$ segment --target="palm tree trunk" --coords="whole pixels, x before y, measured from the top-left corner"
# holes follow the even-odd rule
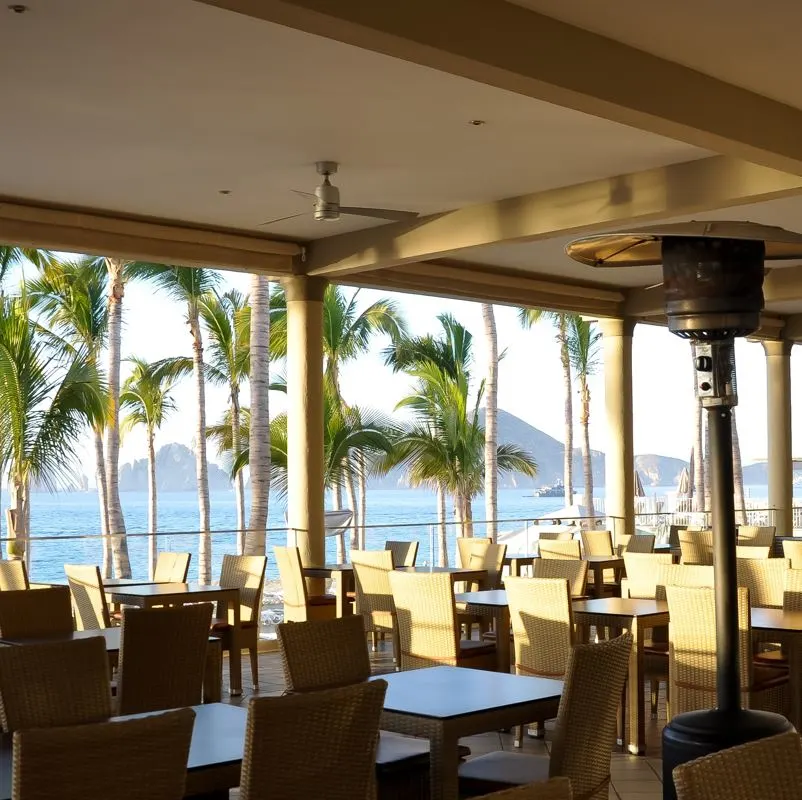
[[[337,511],[342,510],[343,503],[342,498],[342,488],[338,483],[332,490],[332,502],[333,510]],[[344,544],[344,535],[336,535],[336,559],[337,563],[344,563],[345,559]]]
[[[360,549],[359,544],[359,523],[358,505],[354,477],[350,469],[346,468],[345,477],[346,489],[351,507],[352,513],[352,529],[350,545],[351,549]]]
[[[584,493],[584,503],[587,515],[593,517],[595,513],[593,498],[593,488],[592,456],[590,447],[589,432],[590,398],[590,392],[587,382],[587,376],[580,376],[581,411],[580,422],[582,430],[582,446]]]
[[[364,454],[360,452],[358,456],[359,467],[358,478],[359,502],[359,521],[360,525],[359,532],[359,549],[366,549],[366,496],[367,466]]]
[[[733,408],[732,413],[732,450],[733,466],[736,520],[737,524],[745,525],[747,521],[746,516],[746,505],[741,454],[735,411]]]
[[[498,339],[493,306],[489,304],[482,304],[482,311],[487,347],[488,366],[485,387],[485,412],[484,476],[486,535],[495,542],[497,532],[498,503],[497,490],[498,476],[497,453],[498,446],[497,423],[498,365]]]
[[[106,261],[109,277],[108,338],[108,389],[110,404],[106,443],[106,484],[108,511],[108,521],[115,576],[125,578],[132,577],[126,537],[126,531],[119,493],[119,411],[122,309],[124,294],[123,261],[119,259],[108,258]]]
[[[559,320],[558,337],[560,344],[560,356],[563,370],[564,390],[564,437],[565,441],[564,456],[564,486],[566,506],[572,506],[574,493],[573,484],[573,391],[570,355],[567,340],[567,325],[565,317],[561,315]]]
[[[694,511],[703,511],[705,502],[704,436],[703,411],[701,405],[697,403],[694,419],[694,442],[693,446],[694,468],[692,477],[693,485],[693,503],[692,507]]]
[[[235,496],[237,519],[237,551],[239,555],[244,553],[246,535],[245,530],[245,499],[243,470],[239,470],[234,478]],[[241,428],[239,394],[239,387],[233,384],[230,388],[232,428],[232,452],[235,460],[241,451],[240,444]]]
[[[453,498],[454,502],[455,533],[456,536],[465,536],[464,507],[462,504],[462,496],[456,491]]]
[[[157,505],[156,458],[154,441],[155,437],[153,429],[149,428],[147,432],[148,460],[148,473],[149,537],[148,541],[149,553],[149,574],[152,580],[155,571],[158,554],[158,550],[156,533],[158,524]]]
[[[463,516],[463,526],[466,536],[473,537],[474,533],[473,522],[473,515],[472,502],[471,498],[467,496],[463,496],[462,500]]]
[[[438,529],[439,533],[438,540],[438,547],[437,566],[448,566],[448,536],[446,522],[446,496],[442,485],[438,483],[437,488],[438,520]],[[434,554],[430,554],[430,558],[434,559]]]
[[[271,466],[269,407],[269,349],[270,329],[269,296],[270,283],[265,276],[254,274],[251,279],[250,296],[251,317],[250,344],[250,394],[251,416],[249,440],[249,466],[251,501],[248,528],[245,535],[244,553],[251,555],[264,555],[266,551],[266,531],[268,519]]]
[[[100,517],[100,526],[101,530],[103,559],[102,564],[102,573],[104,578],[110,578],[112,574],[113,563],[111,543],[109,536],[108,499],[106,477],[106,469],[103,442],[103,436],[101,431],[97,430],[94,433],[94,440],[96,463],[96,478]]]
[[[210,506],[206,444],[205,381],[203,371],[203,343],[197,306],[190,301],[188,311],[188,318],[193,341],[193,373],[196,391],[197,414],[195,435],[196,443],[196,470],[199,506],[199,569],[198,578],[200,583],[208,585],[211,581],[211,563]]]

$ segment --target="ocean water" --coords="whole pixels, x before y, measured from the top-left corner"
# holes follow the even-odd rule
[[[31,523],[33,540],[31,544],[31,577],[38,581],[64,580],[64,563],[103,563],[99,539],[69,538],[99,534],[99,507],[96,493],[58,494],[38,493],[32,496]],[[436,499],[432,492],[413,489],[377,490],[367,491],[367,548],[382,548],[386,539],[417,540],[420,544],[418,564],[432,563],[430,544],[436,519]],[[158,529],[166,534],[159,537],[159,550],[192,551],[190,578],[197,578],[198,514],[196,493],[164,493],[158,497]],[[520,520],[532,519],[564,507],[563,498],[535,498],[529,488],[499,490],[499,532],[519,530],[525,526]],[[234,492],[216,492],[211,495],[213,574],[218,574],[222,554],[236,552],[236,514]],[[147,532],[147,493],[129,492],[120,494],[128,533],[133,534]],[[285,508],[280,498],[271,497],[268,528],[282,529],[268,532],[268,549],[286,543]],[[133,575],[139,579],[147,576],[147,536],[128,538]],[[662,497],[673,491],[673,487],[649,487],[646,495]],[[327,561],[335,561],[336,546],[334,537],[327,539]],[[474,518],[481,519],[484,514],[483,497],[474,501]],[[751,498],[767,497],[765,487],[750,487]],[[268,559],[268,579],[277,579],[275,561]],[[450,536],[450,558],[453,563],[454,537]],[[483,525],[476,524],[475,535],[483,535]],[[2,509],[8,506],[8,497],[2,493]],[[597,498],[604,498],[604,489],[594,492]],[[34,537],[49,537],[40,542]]]

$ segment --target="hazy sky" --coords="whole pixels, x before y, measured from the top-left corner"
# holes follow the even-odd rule
[[[636,454],[655,453],[687,459],[690,453],[694,402],[689,344],[659,327],[638,325],[634,341],[634,425]],[[500,351],[506,351],[499,368],[499,406],[562,441],[563,432],[563,396],[561,366],[553,329],[546,322],[527,332],[520,328],[515,308],[497,306],[496,313]],[[123,356],[135,355],[150,360],[191,353],[191,341],[184,309],[147,284],[135,283],[127,286],[124,304]],[[766,370],[762,346],[741,341],[737,343],[739,405],[737,415],[743,458],[746,463],[766,457]],[[369,355],[344,367],[341,376],[344,393],[349,402],[390,412],[412,383],[404,374],[393,375],[382,363],[381,350],[387,343],[378,339]],[[411,331],[418,334],[437,330],[436,315],[448,310],[474,334],[477,379],[485,373],[486,357],[480,305],[468,302],[362,290],[359,303],[366,305],[383,296],[395,296],[406,316]],[[194,425],[194,399],[191,379],[185,380],[173,390],[178,409],[157,434],[157,446],[176,441],[192,446]],[[591,380],[591,447],[604,451],[608,445],[604,411],[603,366]],[[222,388],[207,386],[207,418],[210,423],[219,420],[227,404],[227,391]],[[122,444],[122,462],[145,456],[145,433],[140,430],[128,434]],[[247,292],[248,276],[224,272],[224,288],[230,285]],[[793,385],[796,392],[802,380],[799,351],[795,348]],[[91,481],[93,470],[92,447],[87,436],[84,462]],[[284,409],[284,395],[271,394],[271,412]],[[793,421],[796,435],[802,434],[802,420]],[[248,404],[247,386],[243,391],[243,404]],[[216,452],[209,451],[210,459],[217,460]]]

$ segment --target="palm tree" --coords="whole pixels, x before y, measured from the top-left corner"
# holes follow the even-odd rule
[[[78,473],[78,440],[86,426],[99,424],[105,414],[106,394],[93,362],[84,350],[58,346],[52,337],[46,335],[30,317],[30,305],[26,297],[2,297],[0,301],[0,463],[8,466],[15,514],[15,555],[30,559],[27,541],[30,529],[30,487],[34,480],[52,490],[68,482]]]
[[[565,440],[564,457],[564,475],[563,479],[565,494],[565,503],[567,507],[573,504],[573,383],[571,367],[571,360],[568,344],[568,332],[573,319],[580,319],[577,315],[531,308],[520,308],[519,313],[519,321],[524,329],[529,329],[541,321],[549,321],[557,330],[556,340],[560,346],[560,356],[563,372],[564,398],[564,436]]]
[[[175,300],[186,305],[187,320],[193,344],[193,374],[195,383],[197,408],[195,444],[199,510],[199,582],[208,584],[211,580],[210,506],[207,457],[206,452],[206,431],[204,357],[202,331],[200,321],[200,301],[205,295],[213,290],[219,281],[219,274],[207,268],[191,268],[136,262],[130,265],[131,276],[150,280]]]
[[[249,374],[250,316],[247,297],[233,289],[221,295],[216,290],[202,296],[199,301],[199,312],[208,333],[206,376],[213,384],[228,386],[231,412],[232,438],[235,449],[233,455],[235,459],[240,450],[240,387]],[[237,511],[238,553],[244,553],[246,523],[245,518],[245,499],[244,476],[239,471],[234,479]]]
[[[181,370],[175,369],[175,362],[169,360],[152,363],[140,358],[130,357],[133,369],[123,385],[119,404],[129,412],[120,425],[122,432],[129,431],[139,425],[144,426],[146,430],[148,458],[148,490],[149,512],[148,516],[149,548],[149,573],[152,579],[155,568],[158,552],[156,535],[158,524],[157,503],[155,433],[166,418],[175,408],[170,392]]]
[[[344,364],[368,352],[372,341],[377,335],[386,334],[393,342],[406,334],[406,324],[396,302],[387,298],[380,299],[360,311],[358,301],[360,289],[347,296],[340,286],[330,285],[325,290],[323,302],[324,370],[329,385],[342,402],[339,374]],[[271,296],[270,340],[272,357],[287,357],[287,324],[286,297],[282,287],[277,286]],[[361,500],[352,510],[354,538],[364,540],[366,477],[369,467],[366,463],[355,475]],[[333,490],[336,505],[341,505],[340,497],[342,488],[338,483]]]
[[[252,413],[248,445],[250,458],[249,471],[251,496],[250,515],[244,543],[244,553],[251,555],[264,555],[266,547],[266,530],[268,518],[271,464],[269,401],[270,369],[270,283],[264,275],[254,274],[251,278],[250,307],[251,311],[250,347],[250,398]]]
[[[495,541],[497,533],[498,504],[497,489],[498,467],[497,463],[498,367],[498,341],[493,304],[481,304],[487,348],[488,365],[486,382],[485,421],[484,470],[485,482],[484,486],[486,530],[487,536]]]
[[[7,274],[13,267],[25,265],[26,261],[43,270],[54,258],[53,254],[50,250],[32,248],[28,248],[5,245],[0,245],[0,286]]]
[[[463,535],[472,535],[472,499],[483,489],[485,432],[479,422],[479,408],[484,392],[484,382],[480,385],[472,402],[470,395],[470,370],[473,362],[471,334],[451,316],[445,314],[438,317],[443,332],[440,337],[427,336],[401,339],[385,352],[386,361],[395,371],[404,370],[415,380],[412,393],[400,401],[396,408],[411,410],[414,422],[398,437],[393,451],[383,465],[388,467],[400,464],[406,468],[410,484],[414,486],[426,485],[436,490],[438,497],[438,519],[440,530],[439,558],[443,564],[448,556],[445,528],[445,495],[450,494],[454,500],[455,513]],[[516,445],[500,445],[495,449],[499,472],[515,471],[534,476],[537,468],[530,455]]]
[[[51,256],[42,263],[39,274],[27,281],[26,291],[33,308],[41,311],[53,332],[75,349],[83,348],[96,369],[101,352],[106,342],[108,330],[107,283],[107,271],[102,259],[84,257],[73,261],[63,261]],[[96,476],[103,543],[103,575],[110,578],[112,569],[112,554],[109,526],[106,472],[103,437],[105,420],[101,420],[93,430],[96,466]],[[122,540],[118,544],[127,554],[126,542]]]
[[[589,437],[590,393],[588,379],[598,368],[600,361],[599,355],[601,334],[592,323],[576,316],[568,319],[567,330],[567,340],[571,366],[577,376],[581,404],[580,423],[582,430],[582,450],[584,481],[584,504],[588,515],[592,517],[595,513],[593,501],[593,485],[592,456]]]

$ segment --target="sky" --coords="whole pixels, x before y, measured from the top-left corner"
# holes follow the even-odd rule
[[[637,325],[633,345],[633,376],[635,454],[656,454],[688,459],[692,440],[694,401],[690,345],[659,326]],[[504,353],[499,366],[499,406],[559,440],[563,441],[563,392],[561,364],[553,327],[546,321],[527,331],[519,326],[516,308],[496,306],[499,351]],[[137,356],[150,361],[177,355],[191,355],[191,341],[184,308],[146,283],[131,283],[125,288],[122,357]],[[736,415],[744,464],[766,458],[766,379],[765,358],[760,344],[737,340],[736,350],[739,403]],[[361,289],[358,301],[361,308],[384,296],[396,299],[413,335],[438,331],[437,315],[449,311],[474,335],[476,383],[485,375],[487,362],[486,347],[480,304],[470,302]],[[346,401],[390,414],[412,384],[405,374],[394,374],[383,365],[381,352],[388,342],[379,336],[368,355],[345,365],[340,376]],[[195,420],[194,391],[189,377],[175,387],[173,394],[177,409],[157,434],[156,448],[175,441],[193,447]],[[605,451],[609,445],[605,419],[603,363],[590,379],[591,401],[590,433],[592,449]],[[145,457],[147,447],[143,429],[126,434],[121,446],[121,464]],[[207,420],[210,425],[221,419],[229,399],[225,388],[207,385]],[[247,293],[250,276],[224,271],[220,291],[233,287]],[[88,433],[81,447],[82,464],[92,484],[94,471],[93,447]],[[802,390],[799,347],[792,356],[793,396]],[[285,395],[271,392],[271,414],[285,410]],[[802,417],[793,423],[796,442],[802,434]],[[242,389],[242,404],[248,405],[248,386]],[[283,363],[272,365],[276,372],[284,373]],[[210,448],[209,459],[220,462],[215,452]],[[579,403],[574,405],[576,423]],[[123,380],[128,366],[123,363]]]
[[[691,445],[694,407],[690,345],[659,326],[637,325],[633,345],[633,387],[635,454],[653,453],[688,459]],[[499,351],[505,353],[499,367],[499,406],[562,441],[563,435],[563,400],[562,373],[554,330],[547,322],[525,331],[519,326],[516,308],[496,306]],[[192,353],[183,308],[147,285],[133,283],[126,288],[123,340],[123,356],[136,355],[150,360]],[[766,457],[766,379],[765,358],[762,345],[739,340],[736,345],[739,404],[737,417],[744,464]],[[359,294],[360,307],[388,295],[398,301],[413,334],[437,331],[437,314],[450,312],[474,334],[476,379],[485,374],[487,361],[480,304],[463,301],[363,290]],[[340,374],[346,401],[390,413],[412,384],[405,374],[394,374],[382,364],[381,350],[388,343],[379,337],[368,355],[346,365]],[[194,423],[194,395],[189,378],[173,390],[178,409],[158,433],[157,446],[175,441],[192,446]],[[591,447],[603,451],[609,446],[605,420],[603,364],[591,380]],[[207,419],[211,423],[222,417],[228,398],[224,388],[207,387]],[[145,456],[145,433],[136,430],[125,438],[120,459],[124,462]],[[224,284],[247,292],[249,276],[223,272]],[[792,364],[792,382],[795,395],[802,384],[799,349],[795,349]],[[285,409],[283,394],[271,394],[271,413]],[[793,423],[796,436],[802,435],[801,418]],[[91,448],[87,440],[86,452],[91,464]],[[241,402],[248,404],[247,387]]]

